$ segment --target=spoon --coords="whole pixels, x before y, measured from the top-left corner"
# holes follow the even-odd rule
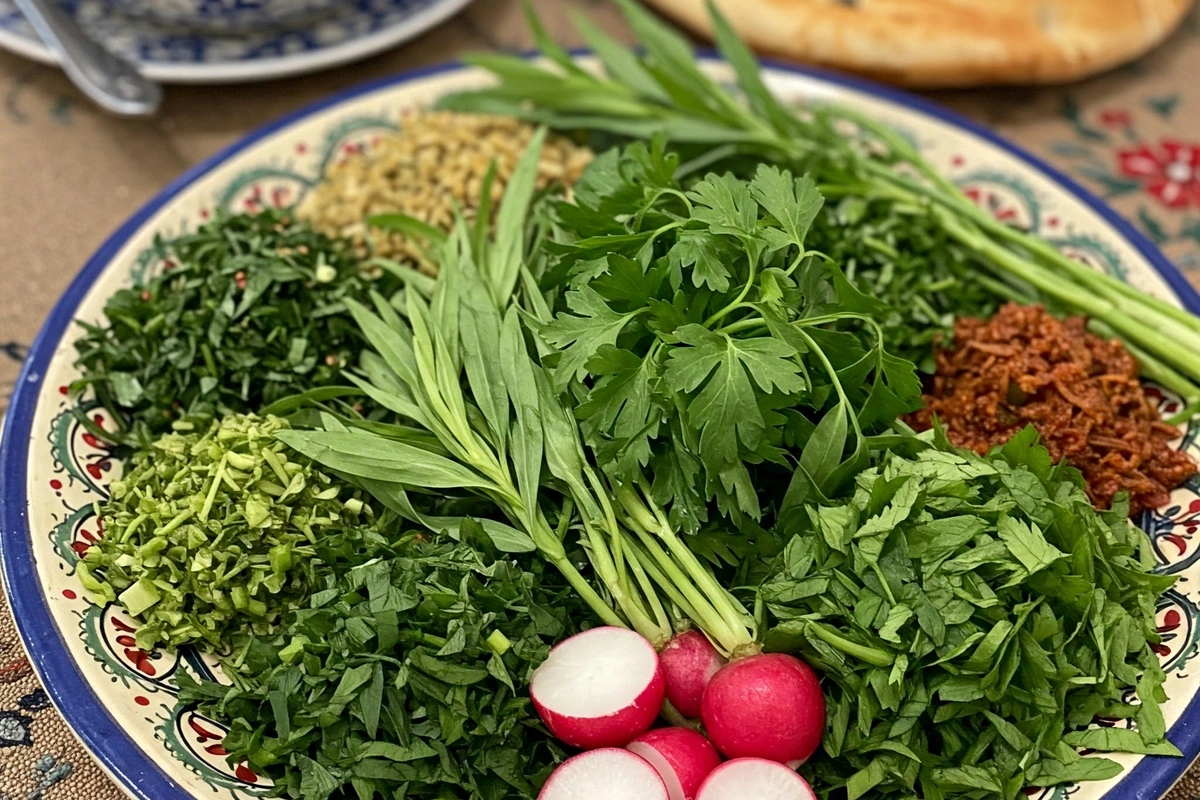
[[[16,5],[46,45],[58,55],[63,69],[75,85],[101,107],[117,115],[136,117],[152,115],[161,103],[162,95],[161,87],[143,77],[134,65],[113,53],[87,35],[74,20],[56,6],[54,0],[16,0]]]

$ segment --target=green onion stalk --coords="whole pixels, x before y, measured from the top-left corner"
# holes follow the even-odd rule
[[[529,11],[531,28],[542,57],[540,63],[512,56],[480,55],[466,59],[498,77],[497,85],[443,98],[443,108],[509,114],[561,129],[591,129],[629,138],[664,137],[684,154],[679,177],[710,169],[737,157],[770,158],[810,172],[825,197],[852,195],[889,200],[899,207],[928,209],[949,237],[973,255],[994,279],[988,284],[1002,295],[1045,301],[1064,311],[1088,316],[1094,330],[1119,337],[1142,364],[1143,374],[1182,396],[1188,413],[1200,406],[1200,318],[1067,257],[1048,242],[1001,222],[976,205],[917,152],[911,143],[888,125],[850,108],[815,104],[798,111],[776,98],[764,84],[754,57],[710,1],[709,8],[718,48],[737,80],[737,95],[699,67],[688,41],[631,0],[616,0],[640,43],[638,50],[627,49],[579,15],[574,22],[602,69],[584,69],[548,37],[536,17]]]

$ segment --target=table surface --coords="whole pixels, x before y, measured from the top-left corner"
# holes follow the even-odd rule
[[[357,64],[314,75],[254,85],[223,87],[169,87],[161,114],[150,122],[113,119],[92,108],[58,71],[0,52],[0,404],[2,413],[26,350],[53,303],[93,250],[117,226],[172,178],[262,123],[359,82],[446,60],[466,51],[483,49],[526,50],[530,45],[518,0],[480,0],[454,19],[391,52]],[[1109,201],[1153,239],[1200,287],[1200,133],[1200,90],[1193,87],[1200,70],[1200,10],[1163,47],[1135,64],[1069,87],[993,89],[936,93],[930,96],[990,126],[1076,178]],[[0,800],[115,800],[122,796],[71,736],[33,677],[6,607],[0,611]],[[564,45],[580,44],[568,21],[568,11],[581,10],[609,31],[626,40],[629,34],[611,6],[601,0],[534,0],[551,33]],[[1200,798],[1200,771],[1193,771],[1168,797],[1172,800]],[[1182,162],[1189,170],[1165,170],[1171,162]]]

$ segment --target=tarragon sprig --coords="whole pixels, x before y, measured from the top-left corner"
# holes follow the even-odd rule
[[[320,430],[282,432],[279,437],[293,448],[354,481],[400,515],[436,530],[457,531],[463,520],[425,515],[410,498],[411,491],[468,492],[491,501],[499,518],[482,520],[485,530],[501,548],[535,550],[557,567],[597,616],[607,624],[631,626],[660,646],[673,634],[674,613],[659,599],[659,592],[729,655],[754,645],[755,619],[712,575],[675,532],[664,513],[638,485],[613,483],[590,459],[570,404],[552,385],[552,376],[532,355],[521,313],[546,317],[550,313],[525,264],[524,224],[497,225],[495,237],[477,236],[462,218],[436,252],[439,273],[434,283],[409,286],[396,306],[375,295],[374,310],[350,301],[348,307],[374,351],[363,360],[363,376],[351,378],[369,398],[403,418],[408,428],[347,424],[330,413],[320,415]],[[498,210],[498,220],[522,221],[530,201],[532,182],[521,182],[534,169],[544,133],[538,135],[523,157]],[[572,561],[570,532],[577,532],[595,583]],[[435,438],[437,446],[412,435],[412,427]],[[516,307],[522,297],[527,313]]]

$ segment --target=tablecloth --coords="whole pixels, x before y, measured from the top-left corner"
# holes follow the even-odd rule
[[[392,52],[324,73],[256,85],[224,87],[169,87],[161,115],[150,121],[118,120],[98,112],[55,70],[0,52],[0,413],[4,408],[21,363],[46,313],[88,256],[111,231],[174,176],[264,122],[358,82],[449,59],[467,50],[485,49],[523,50],[530,46],[518,0],[479,0],[459,16]],[[1137,63],[1077,85],[1040,89],[1019,88],[935,93],[930,96],[996,129],[1103,196],[1162,247],[1194,284],[1200,284],[1200,11],[1161,48]],[[6,605],[0,612],[0,800],[115,800],[123,796],[72,737],[32,675]],[[629,37],[613,8],[600,0],[536,0],[535,4],[553,35],[566,45],[580,44],[568,22],[569,11],[581,10],[617,36]],[[1200,798],[1200,772],[1194,770],[1168,797],[1177,800]]]

